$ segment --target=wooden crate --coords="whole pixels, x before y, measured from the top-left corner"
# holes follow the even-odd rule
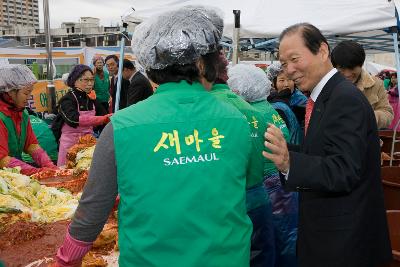
[[[394,167],[382,167],[381,170],[381,179],[382,179],[384,195],[385,203],[386,210],[400,210],[400,169],[399,165]]]

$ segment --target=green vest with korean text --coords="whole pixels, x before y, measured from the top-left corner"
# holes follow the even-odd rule
[[[5,115],[4,113],[0,112],[0,119],[4,124],[7,129],[8,135],[8,144],[9,156],[14,157],[20,159],[22,158],[22,153],[25,145],[26,139],[26,134],[29,118],[28,112],[24,110],[22,114],[21,128],[21,132],[18,136],[14,123],[11,118]]]
[[[260,193],[254,194],[252,188],[259,187],[263,187],[263,183],[264,177],[263,173],[264,167],[264,158],[262,154],[264,147],[264,135],[266,128],[266,124],[262,114],[259,112],[243,99],[231,91],[228,85],[224,84],[214,84],[211,91],[212,94],[222,101],[232,105],[246,117],[250,128],[251,150],[249,161],[249,167],[247,175],[247,185],[248,193],[246,196],[246,202],[247,210],[250,211],[255,209],[263,205],[267,202],[269,202],[269,198],[267,192],[263,190],[256,192],[262,192]]]
[[[279,116],[278,112],[274,109],[270,103],[265,100],[261,100],[263,101],[259,101],[251,103],[252,106],[256,109],[263,114],[264,120],[268,126],[269,123],[276,125],[275,126],[281,130],[287,142],[289,139],[289,131],[283,119]],[[265,159],[264,171],[264,175],[267,176],[277,172],[276,166],[275,166],[273,162],[267,159]]]
[[[262,156],[262,152],[264,148],[264,135],[266,128],[266,124],[263,120],[263,115],[254,108],[248,103],[239,96],[234,93],[230,90],[229,86],[225,84],[214,84],[212,88],[211,93],[212,94],[224,102],[229,103],[238,109],[246,118],[250,127],[250,135],[252,142],[252,151],[250,155],[249,166],[250,166],[249,171],[247,177],[247,188],[251,188],[255,186],[259,185],[263,183],[263,179],[264,157]]]
[[[245,196],[246,188],[246,175],[250,150],[249,126],[242,114],[232,107],[219,101],[198,83],[189,84],[185,80],[178,83],[168,83],[160,85],[154,95],[145,100],[118,112],[111,117],[114,130],[114,140],[117,169],[118,188],[120,199],[118,214],[119,232],[120,266],[193,267],[249,266],[250,252],[251,221],[246,214]]]

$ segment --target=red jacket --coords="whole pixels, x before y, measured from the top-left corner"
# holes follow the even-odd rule
[[[0,97],[0,112],[11,118],[16,128],[17,133],[20,134],[21,132],[22,110],[18,110],[12,103],[11,98],[7,94],[3,93]],[[8,142],[8,132],[6,127],[4,123],[0,119],[0,160],[9,155]],[[31,144],[38,144],[37,139],[32,129],[30,121],[28,121],[26,133],[26,139],[24,149],[25,152]]]

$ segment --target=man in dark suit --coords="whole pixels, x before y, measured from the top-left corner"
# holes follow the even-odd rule
[[[305,23],[294,25],[283,31],[280,37],[279,58],[286,73],[301,90],[311,91],[311,96],[307,104],[305,126],[306,134],[303,144],[299,147],[288,147],[279,129],[273,126],[268,127],[266,134],[266,147],[270,152],[264,152],[265,157],[272,160],[283,174],[281,178],[287,190],[300,192],[299,207],[299,221],[297,250],[299,267],[322,267],[338,266],[359,267],[378,266],[391,259],[391,251],[383,200],[383,194],[380,177],[380,150],[375,117],[372,109],[364,95],[350,82],[334,69],[330,61],[329,46],[326,39],[315,26]]]
[[[114,113],[115,111],[116,95],[117,89],[118,73],[119,65],[118,67],[119,59],[116,55],[110,55],[106,57],[105,62],[111,78],[110,83],[110,94],[111,98],[112,106],[110,105],[111,108],[110,112]],[[120,97],[119,106],[119,110],[123,109],[123,108],[127,107],[127,92],[130,84],[128,80],[124,79],[122,79],[121,84]]]
[[[147,98],[153,94],[153,90],[151,85],[148,79],[141,73],[137,70],[132,62],[128,59],[124,59],[123,66],[123,70],[122,74],[124,79],[128,80],[131,83],[127,92],[127,106],[134,104]]]

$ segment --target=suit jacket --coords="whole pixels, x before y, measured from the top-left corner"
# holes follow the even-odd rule
[[[123,108],[127,107],[127,93],[129,89],[129,86],[130,84],[128,80],[122,78],[121,84],[120,99],[119,106],[119,110],[123,109]],[[117,81],[114,80],[117,79],[113,76],[111,79],[110,84],[110,93],[112,100],[112,111],[114,114],[115,110],[115,105],[117,86]]]
[[[127,106],[129,106],[138,102],[144,100],[153,94],[153,89],[149,81],[143,74],[138,71],[134,74],[134,75],[130,81],[130,85],[129,88],[127,92]]]
[[[299,191],[298,261],[300,267],[323,267],[338,266],[361,267],[376,266],[391,259],[391,251],[387,225],[386,214],[383,201],[383,193],[380,176],[380,148],[376,122],[373,110],[364,95],[350,82],[345,79],[340,73],[336,73],[325,85],[315,103],[305,139],[298,152],[290,151],[290,172],[287,181],[283,180],[286,189]]]

